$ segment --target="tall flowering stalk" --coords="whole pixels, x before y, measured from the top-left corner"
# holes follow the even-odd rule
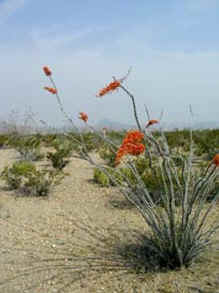
[[[74,123],[72,119],[66,112],[63,105],[55,82],[52,76],[52,71],[48,66],[44,66],[43,69],[44,73],[49,79],[53,87],[44,87],[44,89],[55,95],[59,108],[61,112],[65,118],[70,124],[74,130],[78,131],[78,130]],[[82,158],[87,159],[89,159],[91,163],[92,161],[92,160],[90,156],[87,156],[88,152],[86,148],[86,144],[84,143],[84,139],[82,135],[80,133],[80,139],[78,139],[74,136],[71,135],[71,139],[79,146],[83,145],[83,147],[80,147],[80,154]],[[84,120],[82,121],[87,122],[88,118],[88,116],[86,113],[82,112],[80,112],[79,115],[79,119]]]

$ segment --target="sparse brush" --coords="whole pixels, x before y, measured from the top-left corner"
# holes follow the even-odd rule
[[[61,174],[54,171],[49,170],[45,170],[41,171],[37,170],[36,171],[30,174],[29,173],[28,179],[24,184],[22,188],[22,190],[25,194],[29,195],[38,196],[48,196],[51,190],[51,187],[59,183],[63,177],[59,175]]]
[[[110,166],[110,165],[106,167],[102,166],[102,169],[94,168],[94,176],[93,178],[95,183],[99,184],[101,186],[106,187],[120,185],[126,185],[127,187],[128,181],[132,186],[134,190],[138,185],[138,181],[135,175],[131,169],[124,163],[123,167],[115,168]],[[133,161],[133,163],[137,172],[142,181],[147,187],[152,199],[154,203],[158,204],[161,203],[160,196],[160,191],[162,187],[162,176],[159,168],[154,166],[155,173],[149,166],[149,161],[143,157],[140,157]],[[115,180],[109,178],[109,173]],[[115,166],[115,155],[114,157],[113,166]],[[107,162],[108,164],[108,159]]]
[[[53,147],[55,148],[55,152],[49,152],[47,153],[47,157],[51,162],[53,167],[58,170],[62,170],[69,162],[70,161],[65,158],[71,157],[70,156],[72,152],[72,146],[70,142],[68,140],[62,141],[58,139],[56,139],[53,143]]]
[[[167,141],[168,144],[170,148],[170,150],[179,149],[181,148],[184,152],[189,151],[190,140],[189,142],[190,133],[189,129],[184,129],[182,130],[166,131],[165,134]],[[159,137],[159,132],[158,135]]]
[[[107,131],[107,137],[115,144],[121,144],[123,138],[126,132],[126,130],[116,131],[112,130],[108,130],[110,131]]]
[[[56,172],[49,170],[37,170],[35,166],[32,162],[28,161],[19,161],[14,163],[11,167],[5,167],[1,174],[1,178],[6,182],[10,190],[17,190],[26,195],[39,196],[47,196],[50,191],[52,186],[56,184],[61,180],[61,176]]]
[[[115,166],[116,150],[116,148],[111,146],[105,145],[105,144],[99,149],[99,153],[98,151],[100,157],[105,161],[108,166],[113,167]]]
[[[56,139],[54,139],[51,146],[55,148],[56,151],[63,150],[64,153],[66,157],[70,157],[72,152],[72,144],[70,140],[66,137],[63,135],[59,135],[61,136],[56,137]]]
[[[219,133],[218,129],[206,130],[199,130],[194,132],[194,141],[196,146],[195,150],[195,154],[199,156],[205,154],[206,159],[209,160],[218,152],[219,140]]]
[[[11,137],[11,138],[9,141],[10,146],[14,147],[18,152],[20,155],[21,160],[38,161],[42,159],[43,158],[43,154],[41,153],[40,146],[41,141],[39,137],[37,135],[33,136],[27,136],[26,137],[18,136]]]
[[[68,133],[68,137],[70,140],[72,144],[73,149],[76,153],[80,154],[83,152],[89,152],[97,150],[103,145],[103,142],[101,138],[100,140],[100,137],[96,131],[96,134],[93,130],[91,131],[85,132],[79,133],[81,132],[72,132]]]
[[[52,165],[55,169],[62,170],[69,162],[69,160],[66,160],[65,151],[63,150],[59,150],[55,152],[54,153],[50,152],[47,153],[47,159],[49,159],[51,161]]]
[[[9,137],[8,135],[1,134],[0,137],[0,149],[3,148],[8,145]]]
[[[98,184],[103,187],[107,187],[111,185],[112,185],[108,176],[102,171],[97,168],[95,168],[93,172],[94,172],[93,174],[93,178],[94,182]]]
[[[58,135],[56,134],[44,134],[42,137],[42,141],[45,146],[48,147],[53,146],[54,141],[56,140]]]
[[[28,177],[28,175],[35,171],[35,167],[31,162],[27,161],[20,161],[13,163],[14,164],[10,167],[6,166],[2,172],[1,174],[1,178],[6,181],[7,184],[9,189],[12,190],[20,188],[20,187],[22,184],[22,178]]]
[[[105,187],[121,185],[124,180],[123,177],[126,176],[131,177],[131,173],[130,173],[129,169],[125,168],[119,170],[119,171],[114,168],[107,167],[103,167],[101,171],[99,168],[94,168],[94,173],[93,178],[94,182],[98,184],[103,187]],[[109,176],[110,173],[110,178]]]

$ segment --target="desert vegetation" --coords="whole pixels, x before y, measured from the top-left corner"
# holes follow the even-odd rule
[[[90,168],[89,182],[82,183],[99,194],[99,201],[102,193],[107,193],[103,200],[113,203],[110,209],[116,209],[116,225],[106,221],[113,212],[107,210],[108,205],[102,206],[101,218],[94,217],[93,221],[88,217],[69,217],[64,213],[65,220],[70,222],[66,228],[68,232],[70,228],[76,232],[67,237],[62,245],[54,246],[52,236],[47,235],[47,243],[44,248],[43,252],[28,250],[27,256],[22,259],[25,246],[17,246],[17,251],[21,251],[21,263],[17,264],[12,277],[6,275],[0,282],[3,292],[10,292],[11,288],[18,288],[18,292],[33,292],[36,288],[50,292],[210,292],[218,292],[219,282],[218,230],[219,226],[218,218],[219,172],[219,129],[197,130],[188,129],[169,131],[162,130],[162,119],[151,119],[149,110],[145,108],[148,120],[143,123],[139,120],[134,95],[123,85],[130,72],[123,78],[115,79],[97,93],[97,99],[117,90],[124,92],[131,101],[133,113],[136,123],[136,129],[117,131],[113,130],[97,131],[89,123],[89,113],[81,112],[77,116],[86,127],[84,131],[80,131],[65,110],[50,68],[43,67],[44,74],[49,78],[50,86],[46,86],[45,90],[56,98],[57,104],[64,117],[72,125],[72,129],[63,133],[47,134],[30,134],[14,133],[2,134],[0,138],[1,152],[13,149],[17,156],[9,164],[2,167],[1,177],[4,189],[15,191],[9,195],[23,195],[22,200],[27,196],[39,201],[39,196],[52,201],[56,189],[63,188],[66,181],[77,180],[77,174],[81,172],[73,163],[81,162]],[[88,191],[80,194],[84,199],[84,205],[80,206],[82,215],[85,208]],[[42,237],[39,230],[33,232],[39,246]],[[71,198],[66,206],[72,205],[72,211],[76,212],[73,206],[78,204]],[[13,248],[11,260],[9,252],[5,266],[13,262]],[[2,222],[13,225],[13,220],[3,218]],[[124,216],[129,223],[129,227],[120,219]],[[65,227],[64,223],[61,228],[54,226],[54,233]],[[110,199],[115,192],[118,198]],[[210,276],[210,286],[205,276]],[[192,111],[190,106],[191,120]]]

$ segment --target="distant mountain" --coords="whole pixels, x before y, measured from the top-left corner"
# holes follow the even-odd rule
[[[106,119],[101,119],[103,120],[98,121],[95,126],[95,129],[101,129],[105,127],[108,129],[119,130],[127,129],[136,128],[136,125],[128,124],[120,122],[110,120]]]
[[[132,129],[137,127],[136,124],[131,124],[114,121],[107,119],[103,119],[96,123],[95,128],[97,129],[101,129],[104,127],[115,130]],[[197,122],[192,125],[193,129],[214,129],[219,128],[219,122],[215,121],[204,121],[200,122]],[[181,122],[174,122],[170,123],[164,122],[163,125],[163,129],[166,130],[180,129],[189,128],[189,123]]]
[[[209,122],[205,121],[207,122],[200,122],[195,124],[194,127],[196,129],[215,129],[219,128],[219,122],[213,121],[207,121]]]
[[[197,130],[200,129],[200,130],[205,129],[218,129],[219,127],[219,122],[213,121],[202,121],[200,122],[192,123],[192,128]],[[175,129],[180,129],[189,128],[190,126],[190,124],[189,123],[179,122],[174,122],[172,123],[164,123],[164,129],[170,130]]]

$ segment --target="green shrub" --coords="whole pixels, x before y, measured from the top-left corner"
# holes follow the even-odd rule
[[[111,146],[110,147],[105,145],[99,149],[99,155],[105,162],[108,166],[113,167],[115,166],[116,150],[116,149]]]
[[[46,147],[48,147],[52,146],[55,140],[57,139],[58,135],[56,134],[46,134],[42,135],[42,136],[41,140]]]
[[[28,179],[25,183],[22,189],[24,193],[28,195],[39,196],[47,196],[49,193],[53,185],[59,183],[62,177],[60,177],[60,173],[59,173],[52,171],[45,170],[43,171],[36,171],[32,173],[29,174]]]
[[[9,188],[9,189],[13,190],[14,189],[18,189],[22,184],[22,178],[26,178],[27,177],[33,172],[35,172],[35,167],[31,162],[27,161],[17,161],[19,162],[15,162],[11,167],[5,167],[1,174],[2,179],[6,181]]]
[[[131,179],[129,180],[133,180],[134,178],[131,174],[131,170],[127,168],[122,168],[118,169],[107,167],[103,167],[102,171],[98,168],[94,168],[94,172],[93,177],[94,182],[98,184],[103,187],[107,187],[112,186],[121,185],[124,180],[125,177]]]
[[[99,169],[95,168],[94,171],[93,178],[94,182],[98,184],[103,187],[107,187],[111,185],[110,183],[110,179],[109,178],[104,172]]]
[[[43,154],[41,154],[40,147],[40,142],[41,144],[40,138],[36,135],[34,136],[29,136],[25,137],[17,136],[11,137],[9,141],[10,146],[14,147],[19,153],[22,161],[23,160],[36,161],[43,159]]]
[[[56,172],[49,170],[44,170],[40,171],[36,169],[35,165],[29,161],[19,161],[14,163],[11,167],[5,167],[1,174],[1,178],[6,182],[10,190],[18,190],[23,193],[27,195],[40,196],[47,196],[50,190],[52,185],[58,183],[61,178]]]
[[[110,130],[111,131],[107,131],[107,137],[115,144],[116,144],[120,145],[122,142],[124,136],[126,132],[125,130],[120,131]]]
[[[9,138],[8,137],[7,135],[2,135],[4,134],[0,135],[0,148],[1,148],[5,147],[8,143]]]
[[[132,170],[132,169],[127,167],[113,168],[104,168],[104,171],[97,168],[94,169],[94,173],[93,178],[94,182],[102,186],[106,187],[124,184],[126,182],[130,184],[134,190],[138,182],[136,176]],[[162,185],[162,178],[158,168],[156,168],[156,177],[155,174],[149,166],[149,161],[144,158],[138,158],[135,162],[135,166],[136,170],[141,178],[142,182],[148,187],[148,189],[155,201],[159,202],[159,198],[158,194]],[[109,179],[111,175],[114,180]],[[156,193],[156,198],[154,197]]]
[[[70,132],[68,133],[68,137],[72,144],[73,150],[77,152],[79,154],[92,152],[90,151],[97,151],[101,148],[102,148],[105,143],[104,142],[102,134],[103,133],[90,131],[91,132]]]
[[[211,159],[218,150],[219,142],[219,130],[217,129],[208,130],[210,129],[204,129],[206,130],[198,130],[194,132],[194,141],[196,146],[195,153],[196,155],[200,156],[203,154],[207,154],[207,160]]]
[[[167,142],[170,148],[171,149],[173,150],[175,148],[181,148],[185,151],[189,151],[189,131],[188,129],[184,129],[182,130],[166,131],[165,134],[166,140],[167,138]]]
[[[70,156],[72,152],[72,146],[70,142],[71,141],[66,140],[62,141],[60,139],[56,139],[53,143],[53,147],[55,148],[55,152],[48,152],[47,154],[47,158],[51,161],[52,165],[55,169],[61,170],[70,162],[66,158]]]
[[[61,170],[69,163],[69,160],[66,160],[65,151],[63,150],[59,150],[53,153],[51,152],[48,152],[47,157],[51,162],[53,167],[56,169]]]

